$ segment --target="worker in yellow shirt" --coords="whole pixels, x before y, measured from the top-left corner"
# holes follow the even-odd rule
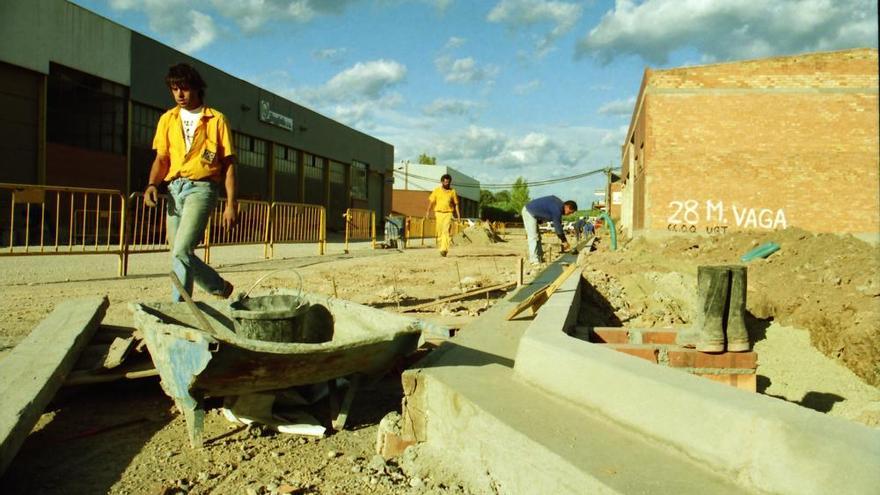
[[[429,219],[432,208],[435,214],[436,220],[436,232],[437,246],[441,256],[446,256],[450,247],[451,241],[452,216],[454,211],[457,220],[460,221],[459,200],[456,191],[451,187],[452,179],[449,174],[444,174],[441,178],[441,185],[433,190],[428,199],[428,209],[425,216]]]

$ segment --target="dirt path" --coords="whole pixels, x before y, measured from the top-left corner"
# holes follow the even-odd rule
[[[224,420],[214,402],[206,420],[207,448],[194,452],[187,445],[184,422],[154,379],[62,390],[0,482],[4,493],[114,493],[267,493],[295,489],[292,493],[346,494],[351,493],[469,493],[453,479],[434,477],[429,466],[402,469],[394,463],[384,464],[373,458],[378,421],[386,414],[400,409],[399,377],[391,376],[356,398],[348,430],[315,441],[288,435],[260,435]],[[728,263],[758,243],[776,239],[784,247],[778,253],[749,266],[749,321],[759,356],[759,391],[835,416],[880,427],[880,391],[867,382],[880,354],[876,331],[880,288],[875,250],[854,240],[817,237],[796,230],[773,236],[769,234],[632,242],[610,253],[606,237],[589,257],[585,274],[604,303],[605,319],[629,325],[660,326],[690,322],[697,264]],[[213,264],[242,291],[268,272],[282,269],[264,281],[265,286],[297,286],[301,274],[305,289],[391,310],[459,293],[461,287],[486,286],[514,280],[516,261],[526,247],[523,236],[498,244],[476,242],[454,248],[447,259],[439,257],[434,249],[374,250],[358,244],[348,256],[332,245],[328,256],[316,256],[314,246],[279,246],[275,260],[262,260],[262,250],[248,246],[212,251]],[[0,356],[22,339],[61,299],[108,294],[111,304],[105,323],[131,325],[126,302],[167,298],[167,254],[135,256],[130,278],[115,278],[116,260],[112,255],[0,259],[0,312],[5,315],[0,332]],[[454,326],[461,326],[484,311],[493,301],[482,297],[438,306],[420,316]]]

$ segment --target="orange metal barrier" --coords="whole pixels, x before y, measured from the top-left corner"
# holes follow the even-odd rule
[[[264,257],[268,257],[268,249],[270,222],[270,213],[271,207],[270,203],[261,201],[237,200],[238,213],[237,224],[233,229],[226,229],[223,222],[223,214],[227,202],[225,198],[220,198],[206,228],[205,243],[205,262],[210,264],[210,251],[213,246],[233,245],[264,244]]]
[[[118,254],[120,259],[119,268],[121,276],[123,267],[125,210],[124,198],[118,190],[12,184],[0,184],[0,241],[4,247],[0,251],[0,256],[67,254]]]
[[[119,276],[126,276],[130,254],[168,252],[165,212],[168,199],[166,195],[158,195],[157,207],[146,207],[143,192],[132,193],[127,201],[119,191],[113,190],[0,183],[0,256],[68,254],[117,254],[119,258]],[[319,205],[239,200],[238,205],[238,224],[234,229],[226,230],[223,225],[223,214],[227,200],[221,198],[209,220],[202,243],[198,247],[205,249],[204,260],[209,264],[211,246],[263,244],[265,258],[274,253],[274,243],[317,242],[320,255],[326,250],[326,215],[324,207]],[[371,239],[375,248],[375,217],[373,211],[352,209],[347,212],[346,247],[349,239]]]
[[[130,194],[128,204],[127,244],[125,249],[129,253],[137,253],[160,252],[169,250],[165,233],[166,223],[165,218],[167,199],[167,195],[158,195],[157,207],[147,207],[144,202],[144,195],[141,191]]]
[[[271,222],[269,242],[269,257],[274,256],[274,243],[291,243],[314,242],[318,243],[318,254],[324,255],[326,246],[326,211],[323,206],[310,204],[286,203],[276,202],[271,205]]]
[[[425,237],[426,238],[436,237],[436,221],[434,218],[414,217],[406,217],[406,238],[405,247],[409,247],[409,241],[418,238],[420,239],[420,245],[424,246]]]
[[[372,246],[375,250],[376,233],[375,224],[375,213],[371,210],[349,208],[344,215],[345,221],[345,252],[348,253],[350,240],[371,240]]]

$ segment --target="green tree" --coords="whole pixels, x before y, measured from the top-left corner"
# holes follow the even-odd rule
[[[480,199],[479,204],[480,208],[492,205],[495,201],[495,197],[493,193],[489,190],[481,189],[480,192]]]
[[[519,212],[530,200],[528,186],[524,179],[522,177],[518,177],[513,186],[510,193],[510,206],[514,212]]]
[[[432,165],[436,165],[436,157],[430,156],[424,153],[423,153],[419,155],[417,164],[421,164]]]
[[[494,194],[494,205],[502,209],[506,209],[510,203],[511,197],[509,191],[504,190],[498,192]]]

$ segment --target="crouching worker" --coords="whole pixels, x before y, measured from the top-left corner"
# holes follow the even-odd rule
[[[555,196],[545,196],[531,201],[524,206],[521,213],[528,240],[528,253],[529,261],[534,265],[541,264],[543,257],[543,253],[540,234],[538,227],[540,222],[551,221],[555,232],[562,244],[563,251],[568,251],[570,247],[563,230],[562,223],[562,216],[571,214],[577,211],[577,204],[570,200],[564,202]]]

